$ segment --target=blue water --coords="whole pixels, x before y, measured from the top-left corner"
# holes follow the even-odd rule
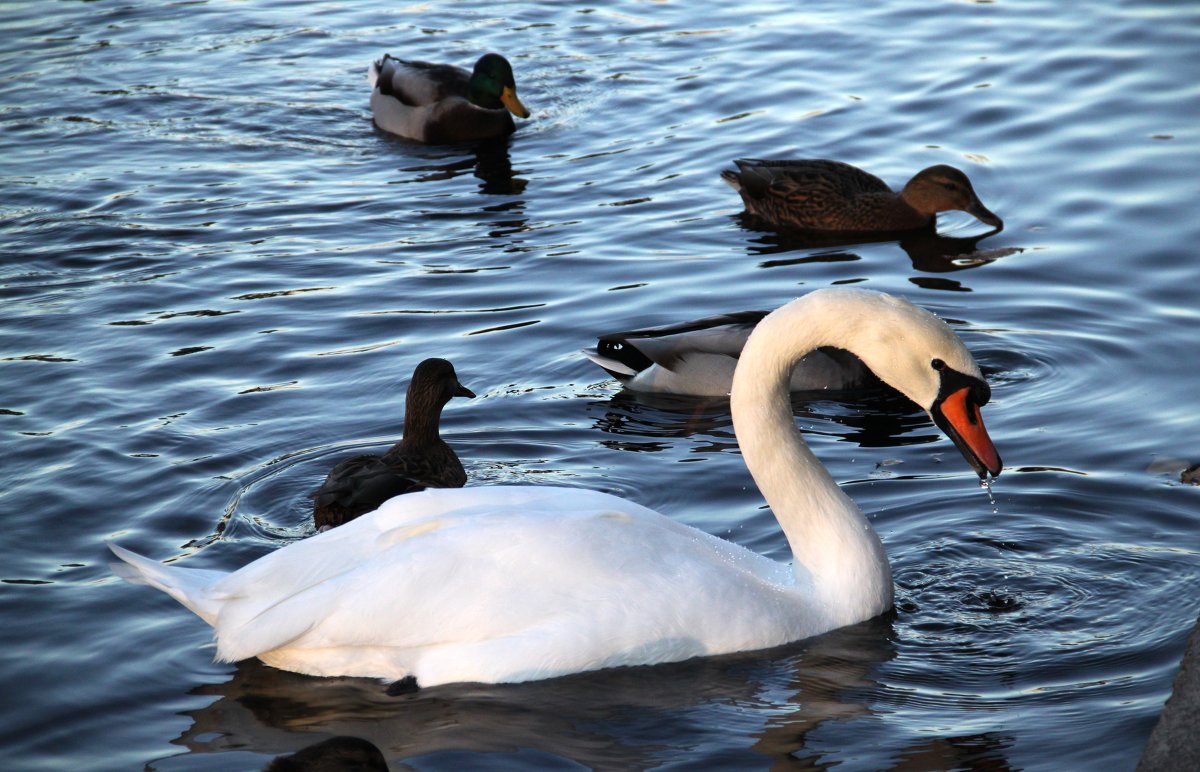
[[[1175,2],[813,2],[564,4],[200,2],[6,2],[0,17],[0,511],[2,767],[8,769],[250,769],[336,734],[371,740],[396,768],[537,767],[1132,769],[1149,735],[1200,607],[1200,490],[1177,481],[1185,462],[1200,460],[1196,413],[1200,138],[1200,9]],[[815,451],[876,525],[898,582],[896,614],[778,650],[500,687],[460,685],[389,698],[374,681],[301,677],[258,664],[214,665],[208,627],[164,595],[114,579],[103,543],[111,539],[156,558],[230,570],[309,533],[307,494],[341,456],[386,447],[399,436],[407,376],[423,357],[447,356],[478,398],[450,404],[443,428],[475,483],[553,483],[609,490],[782,560],[787,546],[740,461],[725,402],[634,398],[576,353],[602,332],[777,304],[816,287],[850,283],[903,295],[948,319],[975,354],[994,388],[985,419],[1007,466],[988,499],[949,441],[918,411],[884,398],[798,402],[797,417]],[[816,245],[755,228],[717,172],[738,157],[829,157],[863,166],[895,185],[934,162],[961,166],[1008,228],[995,236],[960,212],[941,216],[939,238]],[[500,147],[420,147],[379,132],[370,121],[365,68],[380,53],[468,64],[487,49],[507,54],[532,117]]]

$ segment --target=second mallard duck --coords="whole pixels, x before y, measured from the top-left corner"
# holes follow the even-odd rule
[[[897,193],[878,177],[851,165],[831,160],[772,160],[740,159],[735,161],[738,169],[721,171],[722,178],[740,193],[748,212],[776,226],[809,230],[855,232],[903,231],[934,227],[938,211],[961,210],[998,229],[1003,228],[1003,221],[982,204],[965,173],[951,166],[935,165],[920,171]]]
[[[406,138],[430,144],[445,144],[502,137],[512,134],[515,128],[511,115],[528,118],[530,113],[518,98],[511,64],[500,54],[488,53],[477,61],[472,72],[450,65],[398,59],[386,54],[370,66],[369,79],[373,89],[370,102],[374,121],[381,129]]]

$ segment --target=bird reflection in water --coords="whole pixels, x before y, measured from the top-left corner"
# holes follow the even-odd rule
[[[759,265],[767,268],[816,262],[846,262],[862,259],[857,254],[841,249],[851,245],[897,242],[909,257],[915,270],[929,273],[945,273],[965,270],[990,263],[1002,257],[1021,252],[1024,248],[1012,247],[980,249],[979,242],[999,233],[1001,229],[992,229],[978,235],[962,237],[945,236],[933,229],[927,229],[891,234],[855,234],[778,230],[764,226],[755,217],[741,213],[734,218],[744,230],[757,234],[747,248],[754,255],[778,255],[804,250],[820,250],[815,253],[797,257],[769,259]]]
[[[420,148],[416,151],[429,157],[429,163],[402,168],[398,171],[418,175],[404,182],[420,183],[452,179],[470,173],[480,180],[479,192],[491,195],[520,195],[528,184],[527,180],[516,176],[512,167],[509,150],[509,138],[480,142],[453,148]]]
[[[186,747],[189,754],[254,753],[269,755],[293,753],[310,745],[314,735],[347,735],[378,747],[394,765],[416,758],[432,766],[469,763],[469,754],[488,754],[488,763],[517,761],[611,769],[646,769],[707,746],[717,758],[744,768],[774,766],[816,768],[878,754],[871,768],[912,768],[913,761],[939,761],[935,768],[1008,769],[1003,753],[1012,741],[992,733],[923,738],[908,746],[897,746],[894,730],[875,718],[875,710],[892,710],[910,694],[906,686],[881,683],[881,674],[895,655],[893,612],[870,621],[774,649],[653,666],[619,668],[521,684],[499,685],[453,684],[390,698],[383,683],[370,679],[309,677],[271,668],[254,659],[238,663],[229,682],[198,686],[191,693],[217,697],[210,705],[187,713],[193,723],[174,743]],[[888,737],[873,736],[872,729],[889,732]]]
[[[603,441],[606,446],[633,451],[666,450],[674,446],[655,441],[660,439],[705,436],[713,438],[716,450],[737,448],[727,399],[686,397],[622,390],[609,399],[589,403],[589,413],[603,412],[593,422],[593,427],[609,435],[619,435],[619,440],[609,438]],[[880,382],[871,387],[838,392],[836,400],[827,392],[797,392],[792,395],[794,413],[797,417],[835,424],[831,430],[817,425],[807,427],[807,431],[866,448],[914,445],[937,441],[939,434],[926,414],[897,392]],[[630,438],[650,438],[649,442]]]

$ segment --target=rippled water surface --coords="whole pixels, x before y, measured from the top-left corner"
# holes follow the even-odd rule
[[[1198,196],[1200,11],[1178,2],[793,2],[495,3],[5,2],[0,19],[0,420],[4,537],[0,542],[0,686],[8,710],[0,732],[0,768],[251,769],[337,733],[373,741],[396,768],[445,769],[492,765],[622,768],[1133,768],[1151,730],[1200,607],[1199,490],[1177,481],[1184,462],[1200,460],[1196,405],[1200,285]],[[117,581],[108,571],[105,540],[194,566],[230,569],[310,533],[306,496],[339,457],[389,446],[400,430],[404,384],[421,358],[447,356],[479,398],[450,404],[443,427],[475,483],[553,483],[611,491],[782,560],[787,545],[741,463],[725,402],[634,398],[576,353],[600,332],[774,305],[830,284],[852,284],[902,294],[949,320],[975,354],[994,388],[985,418],[1007,466],[988,499],[949,441],[916,409],[880,395],[796,402],[798,420],[819,456],[877,526],[891,559],[898,589],[894,615],[777,650],[499,687],[460,685],[389,698],[373,680],[307,678],[250,662],[214,665],[209,628],[164,595]],[[735,157],[829,157],[861,165],[897,185],[924,165],[957,164],[1008,227],[994,236],[961,212],[941,216],[939,237],[818,245],[755,227],[717,173]],[[425,148],[382,134],[370,123],[365,68],[381,52],[468,64],[487,49],[507,53],[532,116],[506,144]]]

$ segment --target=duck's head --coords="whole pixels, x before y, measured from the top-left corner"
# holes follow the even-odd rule
[[[475,398],[475,394],[459,382],[453,365],[448,360],[437,358],[423,360],[415,369],[409,385],[406,400],[409,405],[417,404],[434,405],[438,410],[453,397]]]
[[[530,111],[522,104],[517,95],[515,81],[511,65],[502,55],[490,53],[481,57],[475,64],[468,86],[468,100],[475,105],[488,109],[505,109],[520,118],[529,118]]]
[[[903,200],[920,213],[931,216],[943,211],[958,210],[964,211],[996,229],[1003,229],[1003,221],[982,204],[965,174],[957,168],[945,164],[928,167],[917,173],[905,186],[901,194]]]
[[[809,295],[817,304],[815,318],[828,320],[831,342],[840,338],[844,341],[843,347],[857,355],[874,374],[927,411],[937,426],[948,435],[981,478],[1000,475],[1002,462],[983,422],[980,410],[990,399],[990,389],[969,350],[947,324],[930,312],[898,297],[860,289],[839,287],[815,291]]]

